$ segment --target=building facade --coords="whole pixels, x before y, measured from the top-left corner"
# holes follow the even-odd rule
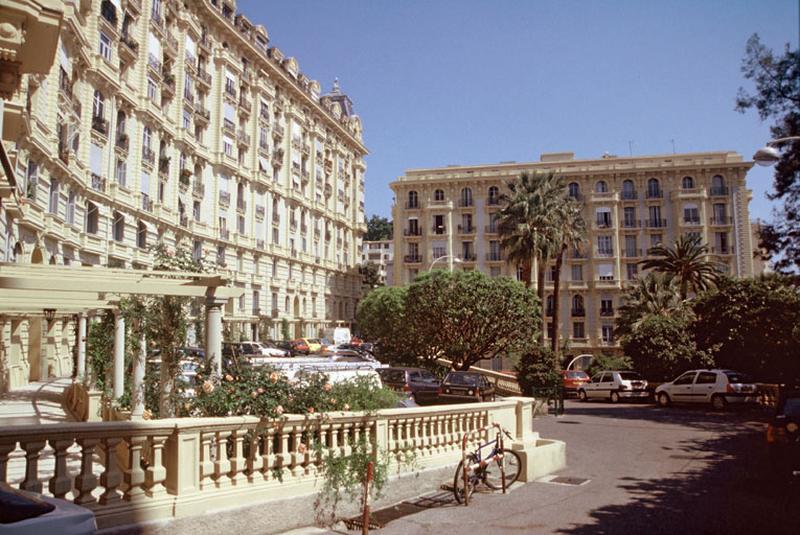
[[[543,154],[539,162],[511,163],[410,170],[391,184],[397,202],[393,208],[395,252],[394,284],[406,285],[435,261],[438,268],[478,269],[491,276],[520,276],[519,267],[506,262],[495,222],[505,184],[526,171],[552,171],[565,176],[569,194],[582,202],[587,228],[586,247],[569,253],[561,274],[561,337],[575,353],[607,350],[618,347],[613,328],[623,289],[639,274],[638,262],[645,258],[650,247],[658,243],[668,244],[682,234],[698,234],[709,247],[710,258],[729,274],[740,277],[753,276],[753,246],[748,207],[751,194],[744,179],[752,164],[733,152],[706,152],[659,156],[627,157],[604,156],[598,159],[575,160],[573,153]],[[552,295],[553,266],[546,273],[546,315],[551,316],[556,296]]]
[[[391,285],[392,275],[388,272],[393,261],[393,240],[384,240],[370,241],[364,240],[362,247],[361,261],[362,265],[370,262],[376,264],[379,269],[380,282],[387,285]]]
[[[161,0],[70,0],[64,2],[55,60],[45,75],[22,76],[19,89],[11,96],[11,105],[20,109],[21,133],[5,142],[16,177],[20,202],[0,209],[0,259],[10,262],[69,264],[146,269],[153,265],[153,244],[182,247],[228,274],[245,295],[225,305],[225,322],[246,338],[281,336],[281,324],[289,323],[291,336],[317,336],[322,328],[351,322],[361,290],[358,266],[365,224],[362,126],[350,100],[335,83],[331,93],[322,95],[320,84],[301,73],[297,61],[270,45],[267,30],[237,13],[234,0],[165,1]]]

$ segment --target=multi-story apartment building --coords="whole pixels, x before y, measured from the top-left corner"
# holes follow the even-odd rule
[[[362,252],[361,259],[362,265],[371,262],[377,265],[379,269],[379,274],[381,283],[391,285],[391,275],[387,271],[392,264],[393,258],[393,240],[384,240],[370,241],[364,240],[362,247]]]
[[[362,288],[357,269],[364,227],[364,148],[361,121],[336,83],[331,94],[322,95],[320,85],[300,71],[297,61],[271,46],[265,28],[236,13],[235,0],[164,1],[160,0],[69,0],[64,2],[56,58],[46,75],[25,76],[7,105],[19,110],[23,127],[18,138],[5,141],[20,190],[20,203],[1,207],[0,260],[19,262],[92,265],[145,269],[153,265],[152,245],[181,246],[231,272],[236,285],[246,289],[245,296],[225,308],[225,320],[249,336],[257,336],[257,324],[270,325],[269,336],[279,336],[282,319],[291,322],[293,335],[317,335],[323,327],[351,321]],[[5,211],[14,210],[13,221]]]
[[[576,160],[572,153],[543,154],[539,162],[494,164],[410,170],[391,184],[397,201],[393,208],[395,252],[394,284],[406,284],[436,261],[439,268],[478,269],[492,276],[520,276],[519,266],[507,263],[495,220],[507,183],[526,171],[552,171],[566,176],[567,194],[581,201],[588,231],[586,246],[570,253],[563,266],[559,299],[562,311],[561,336],[576,351],[599,351],[617,346],[613,328],[623,289],[640,273],[638,262],[645,258],[650,247],[658,243],[668,244],[681,234],[698,234],[709,247],[710,258],[733,276],[753,276],[753,247],[748,208],[751,193],[746,186],[746,173],[753,165],[734,152],[706,152],[659,156],[625,157],[607,156],[597,159]],[[553,266],[546,273],[546,315],[552,315],[556,297],[552,295]]]

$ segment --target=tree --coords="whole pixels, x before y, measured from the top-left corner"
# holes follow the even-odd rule
[[[699,297],[693,306],[696,317],[692,330],[698,345],[713,352],[717,366],[748,373],[760,380],[785,382],[800,381],[800,295],[796,281],[780,276],[769,276],[756,279],[726,279],[720,282],[718,289]]]
[[[687,369],[711,365],[713,361],[708,354],[698,349],[691,335],[689,321],[684,317],[678,315],[672,316],[661,316],[655,315],[644,319],[629,335],[622,337],[621,343],[624,354],[630,357],[634,369],[640,372],[646,378],[653,381],[668,381]]]
[[[755,84],[755,95],[740,87],[736,102],[736,109],[742,113],[754,107],[761,120],[775,119],[770,131],[774,139],[800,135],[800,49],[791,50],[786,43],[782,56],[777,56],[761,43],[758,34],[753,34],[748,41],[741,69],[745,78]],[[800,139],[786,144],[780,160],[775,167],[774,193],[769,196],[773,199],[783,200],[783,210],[776,210],[776,220],[771,224],[764,226],[760,234],[760,247],[766,250],[769,255],[777,256],[774,262],[776,269],[800,271]]]
[[[381,217],[377,215],[372,215],[367,221],[367,231],[364,237],[364,241],[370,241],[391,240],[393,236],[393,224],[385,217]]]
[[[454,369],[466,370],[477,361],[526,350],[534,339],[537,332],[535,319],[539,313],[539,304],[535,294],[518,282],[506,277],[490,278],[478,271],[459,271],[451,273],[441,269],[421,275],[408,289],[404,322],[408,329],[408,338],[416,347],[417,356],[430,362],[440,358],[450,360]]]
[[[645,319],[655,316],[668,316],[680,310],[685,312],[682,306],[675,280],[663,274],[649,273],[635,279],[635,285],[625,291],[623,297],[624,303],[619,309],[619,316],[616,321],[615,331],[620,337],[633,332]]]
[[[376,288],[378,286],[382,286],[385,284],[381,281],[380,270],[380,266],[374,262],[368,261],[360,267],[360,271],[362,279],[362,283],[370,289]]]
[[[672,247],[667,247],[660,244],[648,250],[648,258],[638,263],[645,269],[651,269],[675,278],[679,285],[679,294],[681,299],[686,300],[690,288],[697,293],[706,290],[716,282],[720,272],[716,265],[707,260],[708,249],[706,245],[702,244],[699,236],[685,236],[681,235],[674,243]]]
[[[372,290],[359,302],[356,312],[356,321],[359,329],[364,338],[376,344],[375,353],[378,359],[384,361],[388,360],[392,364],[413,364],[416,359],[413,341],[408,332],[406,320],[406,298],[408,290],[406,287],[383,287]]]
[[[523,353],[515,367],[519,384],[523,395],[531,397],[542,397],[538,389],[546,389],[552,391],[561,384],[561,376],[558,371],[560,366],[557,354],[546,346],[536,345]]]

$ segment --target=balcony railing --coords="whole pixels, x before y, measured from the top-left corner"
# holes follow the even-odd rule
[[[498,232],[498,225],[494,224],[496,225],[489,225],[485,226],[485,233],[488,234],[497,234]]]
[[[251,137],[250,135],[242,131],[241,130],[238,134],[237,139],[239,145],[249,146],[250,145]]]
[[[487,200],[487,205],[490,206],[496,206],[500,204],[500,197],[494,196],[489,196]]]
[[[470,225],[458,225],[458,233],[463,235],[467,235],[474,234],[476,230],[474,226]]]
[[[599,218],[597,219],[596,220],[596,228],[603,229],[613,228],[612,227],[613,225],[611,219],[605,219]]]
[[[638,228],[641,226],[641,222],[637,220],[633,219],[623,219],[623,222],[622,227],[625,228]]]
[[[662,198],[663,196],[663,191],[659,188],[648,188],[646,193],[646,197],[649,199],[653,199]]]
[[[225,240],[229,240],[230,238],[230,233],[229,229],[225,228],[221,228],[220,230],[219,228],[219,235],[221,239]]]
[[[91,176],[91,186],[95,191],[104,192],[106,191],[106,178],[96,174],[92,173]]]
[[[638,192],[634,190],[624,190],[621,192],[621,196],[622,200],[634,200],[638,199]]]
[[[622,256],[627,258],[631,258],[642,257],[642,249],[640,248],[636,248],[628,249],[630,248],[626,248],[622,250]]]
[[[446,234],[446,226],[442,225],[436,226],[438,225],[434,225],[432,228],[432,232],[435,234],[439,235]]]
[[[725,196],[729,195],[729,188],[725,186],[712,186],[709,190],[710,196]]]
[[[730,255],[734,254],[734,248],[731,244],[731,246],[717,246],[711,247],[710,252],[712,254]]]
[[[477,255],[473,252],[467,252],[463,253],[461,258],[463,262],[475,262],[477,259]]]
[[[733,221],[731,216],[715,216],[710,218],[710,224],[717,226],[723,226],[732,225]]]
[[[237,199],[237,210],[242,211],[246,211],[247,204],[245,199]]]
[[[699,217],[684,217],[683,220],[683,224],[686,225],[700,225],[701,222]]]
[[[459,207],[470,207],[474,206],[473,199],[467,199],[463,198],[459,200]]]
[[[408,229],[404,229],[404,236],[421,236],[422,232],[421,228],[406,228]]]
[[[256,217],[263,218],[265,217],[265,207],[262,205],[257,205],[259,204],[255,205],[255,213]]]
[[[503,255],[502,253],[498,252],[488,252],[490,253],[486,253],[486,260],[489,261],[500,261],[504,260]]]
[[[197,73],[197,77],[200,82],[206,84],[204,85],[210,86],[212,82],[211,74],[207,72],[204,68],[198,68]]]
[[[415,202],[406,202],[405,204],[405,208],[408,209],[419,209],[419,202]]]
[[[605,317],[615,316],[614,315],[614,309],[612,308],[601,308],[600,311],[600,316]]]
[[[220,191],[219,194],[219,203],[225,206],[229,206],[230,202],[230,193],[226,191]]]
[[[421,263],[422,261],[422,256],[417,254],[410,254],[404,256],[404,262],[407,263]]]
[[[116,142],[116,146],[122,150],[127,151],[129,147],[129,139],[127,134],[122,133],[117,136]]]
[[[595,255],[595,256],[600,257],[613,257],[614,253],[613,249],[609,249],[605,248],[607,249],[597,249]]]
[[[584,317],[585,315],[585,309],[583,308],[572,308],[571,311],[571,316],[578,317]]]
[[[152,207],[153,203],[148,194],[142,192],[141,197],[141,209],[148,212],[152,212]]]
[[[150,148],[145,146],[142,150],[142,160],[152,166],[155,164],[155,152]]]
[[[108,122],[105,118],[98,116],[92,116],[92,129],[106,136],[108,132]]]
[[[666,219],[646,219],[645,222],[647,228],[664,228],[668,225]]]

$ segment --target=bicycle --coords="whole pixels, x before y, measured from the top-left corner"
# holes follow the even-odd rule
[[[511,439],[511,434],[498,427],[498,432],[495,439],[480,445],[476,450],[466,455],[467,465],[467,473],[465,478],[463,460],[459,462],[454,475],[453,491],[456,500],[459,504],[469,500],[478,484],[483,483],[488,487],[494,490],[503,489],[503,476],[505,480],[505,488],[510,487],[519,477],[522,464],[519,454],[512,450],[502,447],[502,439],[501,432]],[[481,452],[488,447],[492,447],[489,455],[482,457]],[[465,498],[465,482],[467,487],[467,494]]]

